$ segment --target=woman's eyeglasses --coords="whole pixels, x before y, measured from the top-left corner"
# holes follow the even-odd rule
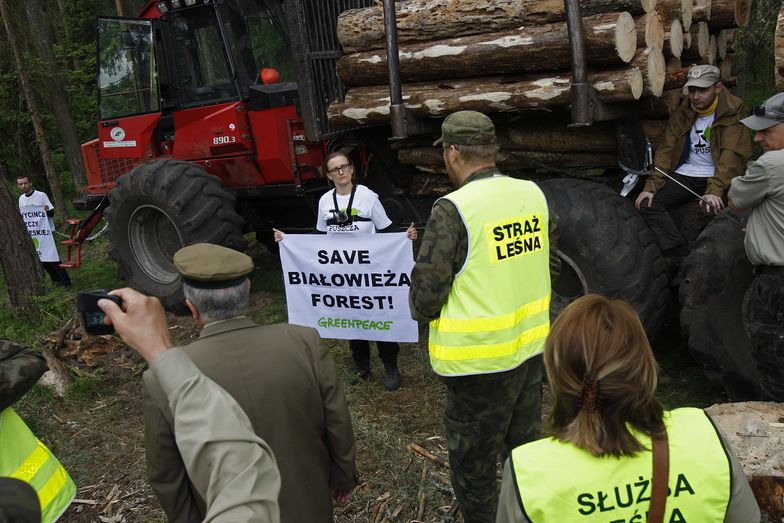
[[[327,171],[328,174],[333,175],[338,174],[338,172],[345,172],[349,170],[352,167],[351,164],[346,163],[348,164],[343,164],[336,167]]]

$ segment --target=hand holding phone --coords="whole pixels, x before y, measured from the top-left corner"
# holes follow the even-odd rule
[[[83,328],[88,335],[104,335],[113,333],[115,328],[111,325],[107,325],[103,322],[106,316],[102,309],[97,304],[100,299],[107,299],[112,301],[122,308],[122,301],[119,296],[111,295],[104,289],[98,289],[87,291],[79,291],[77,294],[77,308],[80,313]]]

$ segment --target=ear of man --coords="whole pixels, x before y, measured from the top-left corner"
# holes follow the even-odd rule
[[[197,324],[202,324],[201,314],[197,307],[188,299],[186,297],[185,302],[187,307],[191,313],[194,320]]]

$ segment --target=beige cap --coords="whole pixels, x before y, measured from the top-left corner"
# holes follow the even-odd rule
[[[687,77],[687,81],[684,86],[685,89],[692,86],[700,88],[705,88],[710,87],[720,81],[720,71],[717,66],[703,64],[693,66],[689,71]]]
[[[229,248],[213,244],[199,243],[184,247],[177,251],[173,258],[174,265],[186,283],[195,287],[208,288],[222,288],[234,286],[242,282],[253,270],[254,266],[251,258],[247,255]]]

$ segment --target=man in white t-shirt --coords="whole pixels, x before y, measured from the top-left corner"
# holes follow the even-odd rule
[[[747,110],[740,99],[730,94],[720,82],[719,69],[711,65],[696,65],[690,69],[685,87],[688,91],[688,97],[671,115],[664,133],[658,141],[654,164],[668,173],[676,180],[704,198],[699,203],[705,213],[714,214],[725,206],[724,195],[734,177],[742,175],[752,152],[751,135],[739,121],[747,115]],[[654,169],[636,201],[636,206],[657,238],[664,255],[680,256],[687,253],[687,242],[669,214],[671,208],[697,199],[694,195]]]
[[[48,197],[44,192],[35,190],[29,177],[24,176],[17,178],[17,185],[22,193],[19,198],[19,207],[38,206],[43,207],[47,214],[50,228],[53,234],[55,230],[53,217],[54,215],[54,208]],[[59,266],[60,260],[55,261],[41,261],[42,265],[51,278],[54,283],[60,285],[70,288],[71,282],[67,271]]]

